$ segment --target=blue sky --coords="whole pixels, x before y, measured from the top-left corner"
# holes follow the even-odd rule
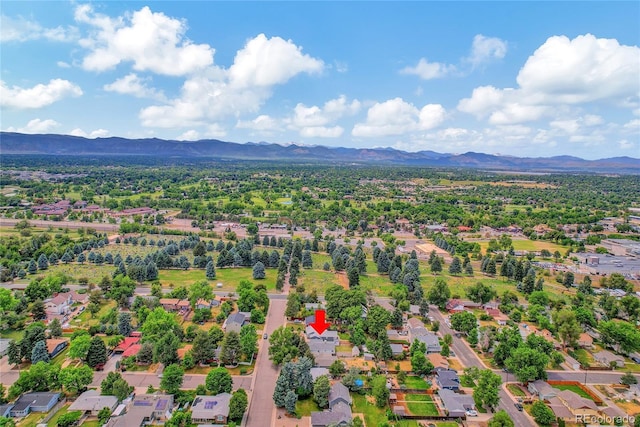
[[[618,156],[640,156],[640,2],[482,2],[278,2],[132,1],[80,2],[2,1],[0,10],[1,130],[31,133],[58,133],[92,137],[112,136],[190,140],[213,138],[236,142],[261,141],[349,147],[392,147],[409,151],[428,150],[453,153],[472,151],[522,156],[546,156],[569,154],[591,159]]]

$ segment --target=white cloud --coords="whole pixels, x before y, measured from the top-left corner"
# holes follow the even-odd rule
[[[80,87],[66,80],[60,79],[53,79],[47,84],[39,84],[31,88],[23,88],[16,86],[9,87],[2,81],[0,81],[0,105],[3,107],[8,107],[20,109],[30,109],[41,108],[52,104],[66,97],[77,97],[82,95],[83,93]]]
[[[305,127],[300,130],[300,135],[303,137],[307,137],[312,138],[316,137],[321,138],[335,138],[339,137],[343,134],[344,130],[341,126],[328,127],[322,126],[308,126],[310,127]]]
[[[280,130],[280,126],[277,120],[273,118],[268,115],[260,115],[252,120],[242,121],[244,120],[239,120],[236,125],[236,128],[243,129],[250,129],[258,132],[264,134],[270,134],[274,131]]]
[[[60,42],[69,42],[78,39],[78,30],[74,27],[63,27],[59,26],[54,28],[43,28],[39,23],[20,17],[15,18],[4,15],[0,16],[0,42],[23,42],[31,40],[43,39]]]
[[[233,64],[229,70],[229,84],[236,88],[257,87],[268,87],[285,83],[294,76],[303,72],[310,73],[319,73],[324,67],[323,61],[313,58],[306,54],[302,54],[302,48],[296,45],[290,40],[286,41],[279,37],[273,37],[269,39],[262,33],[248,41],[244,48],[237,52]]]
[[[16,132],[30,134],[42,134],[47,133],[60,126],[60,124],[54,120],[48,119],[42,120],[38,118],[29,121],[26,126],[17,128],[11,127],[7,128],[6,131],[11,132]]]
[[[104,85],[103,90],[115,92],[122,94],[129,94],[141,98],[151,98],[161,100],[165,99],[164,95],[161,92],[147,86],[145,82],[151,79],[141,79],[134,73],[130,73],[124,77],[115,81],[110,84]]]
[[[640,89],[640,80],[637,76],[640,68],[640,47],[620,45],[615,39],[599,39],[589,34],[570,40],[564,36],[551,37],[529,57],[517,76],[518,88],[499,89],[491,86],[477,87],[469,98],[463,99],[458,103],[458,110],[472,114],[479,118],[489,117],[489,122],[495,124],[508,124],[534,121],[568,107],[598,101],[608,101],[628,109],[637,106]],[[600,119],[596,116],[590,118],[585,116],[584,123],[591,123],[595,126]]]
[[[624,130],[629,132],[636,133],[640,132],[640,119],[633,119],[623,125]]]
[[[80,128],[76,128],[69,132],[70,135],[76,136],[93,139],[101,137],[105,137],[109,135],[109,131],[104,129],[100,129],[94,130],[88,133],[83,130]]]
[[[193,126],[201,125],[209,121],[231,116],[238,117],[243,114],[256,112],[272,94],[272,86],[285,83],[299,73],[313,73],[321,70],[323,62],[301,53],[301,49],[289,41],[276,37],[269,39],[261,34],[247,43],[236,55],[234,64],[227,70],[216,67],[210,67],[204,72],[192,76],[185,81],[182,87],[180,97],[169,101],[166,105],[158,105],[145,108],[139,113],[143,126],[168,127]]]
[[[77,7],[75,13],[76,22],[87,24],[97,29],[89,37],[81,40],[81,46],[89,50],[82,63],[83,68],[94,71],[104,71],[113,68],[122,62],[133,62],[133,69],[140,71],[151,71],[159,74],[175,76],[186,75],[205,68],[213,64],[214,49],[206,44],[194,44],[185,37],[187,26],[185,21],[172,18],[162,13],[154,13],[146,6],[130,15],[113,19],[93,11],[92,6],[84,4]]]
[[[444,121],[446,113],[444,108],[438,104],[430,104],[425,106],[420,110],[412,104],[405,101],[401,98],[395,98],[381,103],[377,103],[368,109],[366,121],[363,123],[357,123],[352,130],[352,135],[358,137],[377,137],[395,135],[401,135],[406,133],[415,131],[428,130],[438,126]]]
[[[507,42],[495,37],[486,37],[481,34],[477,34],[474,38],[470,55],[466,60],[472,64],[472,66],[476,67],[491,61],[504,58],[507,52],[508,47]]]
[[[402,74],[417,75],[422,79],[427,80],[441,78],[456,71],[456,66],[437,62],[428,62],[426,58],[421,58],[415,67],[406,67],[399,72]]]
[[[71,66],[71,65],[63,61],[57,61],[56,64],[58,67],[63,68],[70,68]]]
[[[177,140],[182,141],[195,141],[199,139],[200,137],[199,132],[195,130],[191,129],[183,133],[179,136],[178,135]]]
[[[206,131],[204,136],[211,138],[221,138],[226,136],[227,134],[226,130],[220,125],[216,123],[212,124],[211,124],[206,127]]]

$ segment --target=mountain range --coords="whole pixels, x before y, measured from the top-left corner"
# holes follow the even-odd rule
[[[94,156],[152,156],[156,157],[228,159],[316,163],[347,164],[374,164],[512,170],[613,172],[640,174],[640,159],[628,157],[617,157],[595,160],[587,160],[571,156],[539,157],[535,158],[495,155],[472,152],[460,154],[439,153],[431,151],[408,152],[389,148],[355,148],[274,144],[266,142],[235,143],[211,139],[195,141],[164,140],[155,138],[141,139],[131,139],[112,137],[91,139],[75,136],[55,134],[25,134],[9,132],[0,132],[0,153],[4,155],[14,154],[23,155]]]

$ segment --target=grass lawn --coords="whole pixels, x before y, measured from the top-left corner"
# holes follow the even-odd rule
[[[69,351],[69,346],[67,345],[63,351],[62,351],[54,357],[51,361],[52,364],[62,366],[62,365],[67,359],[67,354]]]
[[[322,409],[318,407],[318,406],[311,396],[309,398],[302,400],[298,400],[296,406],[296,414],[299,416],[310,416],[312,412],[321,411]]]
[[[373,293],[384,296],[389,294],[393,290],[395,286],[389,279],[388,275],[381,275],[374,273],[370,272],[360,277],[360,286],[364,291],[371,290]]]
[[[82,424],[83,427],[100,427],[100,422],[97,420],[89,420],[91,421],[87,421]]]
[[[572,352],[573,357],[579,362],[583,365],[589,366],[595,363],[595,361],[591,353],[584,349],[577,349]]]
[[[216,291],[225,291],[234,292],[241,280],[248,280],[255,284],[260,283],[265,285],[268,291],[275,290],[275,281],[277,277],[277,269],[266,269],[266,279],[262,280],[254,280],[252,276],[252,268],[223,268],[221,269],[216,269],[216,278],[209,281]],[[159,280],[163,286],[168,286],[172,284],[175,286],[188,286],[197,281],[206,280],[205,271],[200,269],[176,270],[159,270]],[[216,286],[219,282],[223,286],[219,288]]]
[[[91,326],[99,323],[100,317],[104,315],[118,304],[114,301],[108,301],[107,303],[102,305],[99,312],[95,316],[94,318],[91,317],[91,313],[87,310],[84,311],[79,315],[72,320],[71,323],[72,326],[76,326],[80,325],[85,326]]]
[[[24,334],[24,330],[3,330],[5,331],[0,331],[0,337],[3,338],[7,338],[12,339],[17,342],[21,340]]]
[[[410,412],[415,415],[425,415],[423,416],[439,415],[438,411],[430,395],[413,395],[409,394],[404,397],[407,401],[407,406]]]
[[[522,397],[526,396],[525,392],[518,386],[514,384],[508,384],[507,387],[509,391],[513,395],[518,397]]]
[[[557,384],[552,386],[559,390],[569,390],[575,393],[584,398],[591,400],[593,400],[589,394],[588,394],[578,386],[577,385]]]
[[[61,408],[55,414],[49,421],[47,424],[48,427],[55,427],[57,426],[57,422],[59,418],[60,417],[68,412],[69,405],[65,405]]]
[[[427,383],[423,378],[415,376],[407,376],[404,385],[405,385],[407,389],[420,390],[428,390]]]
[[[298,279],[298,283],[303,284],[306,292],[308,293],[315,289],[318,295],[324,295],[327,288],[339,284],[337,276],[332,271],[324,271],[320,269],[314,269],[310,270],[302,269]]]
[[[557,250],[562,253],[566,252],[566,247],[551,242],[539,240],[515,239],[511,241],[515,250],[540,251],[546,249],[553,253]],[[489,240],[484,240],[480,241],[474,241],[479,244],[483,252],[486,252],[489,242]]]
[[[375,404],[367,402],[366,396],[358,394],[352,394],[353,404],[353,411],[354,415],[363,414],[365,423],[368,426],[378,426],[388,422],[385,412],[387,408],[379,408],[375,406]],[[394,426],[399,427],[418,427],[418,422],[414,420],[403,420],[393,423]]]
[[[36,427],[44,416],[46,414],[33,412],[28,415],[28,416],[24,418],[19,422],[17,424],[18,427]]]

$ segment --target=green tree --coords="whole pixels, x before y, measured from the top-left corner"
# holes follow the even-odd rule
[[[328,398],[331,386],[329,379],[326,375],[322,375],[317,378],[314,384],[313,391],[313,398],[320,408],[328,408]]]
[[[476,403],[487,408],[492,408],[496,407],[500,399],[499,394],[500,387],[502,380],[500,376],[487,369],[480,371],[477,385],[473,392],[473,396]]]
[[[547,379],[546,367],[550,360],[548,355],[537,350],[523,345],[512,351],[510,356],[505,360],[505,364],[508,369],[513,372],[519,382],[526,383],[540,379]]]
[[[99,421],[99,425],[102,425],[106,424],[110,417],[112,412],[110,408],[106,407],[104,407],[99,411],[97,416]]]
[[[61,384],[68,393],[75,394],[93,382],[93,371],[88,365],[83,365],[78,367],[69,366],[60,370],[60,374],[59,376]]]
[[[22,360],[21,352],[20,350],[20,346],[13,340],[9,342],[8,350],[8,360],[9,364],[16,365],[20,364]]]
[[[465,333],[470,333],[468,332],[477,327],[477,320],[475,315],[471,312],[466,311],[463,311],[452,314],[450,317],[451,326],[454,330]]]
[[[131,322],[131,313],[123,311],[119,313],[118,318],[118,333],[124,337],[128,337],[131,333],[133,329]]]
[[[206,301],[210,301],[213,297],[213,291],[211,287],[205,279],[201,281],[197,281],[190,285],[189,290],[189,299],[192,308],[195,308],[196,304],[198,300],[202,299]]]
[[[383,375],[376,375],[371,382],[372,386],[372,394],[374,397],[376,402],[376,406],[380,408],[384,407],[388,402],[390,392],[386,385],[386,377]]]
[[[442,263],[439,257],[435,257],[433,261],[430,265],[431,265],[431,272],[435,274],[436,274],[442,271]]]
[[[165,391],[169,394],[176,394],[179,390],[182,385],[184,378],[184,370],[181,365],[175,364],[171,364],[164,369],[160,385],[160,388]]]
[[[87,356],[87,363],[90,367],[95,368],[96,366],[105,364],[107,360],[107,351],[106,346],[103,340],[98,336],[94,336],[91,340]]]
[[[239,338],[240,342],[241,352],[245,355],[247,359],[251,358],[258,350],[257,339],[257,333],[254,325],[249,324],[242,327],[241,329]]]
[[[445,307],[451,295],[450,290],[445,280],[441,278],[437,278],[433,286],[427,294],[427,299],[430,303],[438,306],[442,311]]]
[[[550,424],[555,421],[555,416],[552,410],[542,401],[538,400],[533,405],[531,408],[531,414],[536,422],[541,425],[546,426]]]
[[[420,352],[415,352],[411,358],[411,364],[412,370],[415,374],[420,376],[428,374],[433,371],[434,367],[432,363],[427,359],[424,353]]]
[[[454,256],[452,262],[449,267],[449,273],[453,275],[456,275],[462,273],[462,267],[460,258],[456,256]]]
[[[636,377],[630,372],[625,372],[620,379],[620,383],[626,385],[633,385],[638,383],[638,381]]]
[[[235,365],[237,362],[242,352],[242,349],[238,332],[233,331],[229,331],[225,336],[222,342],[221,347],[221,354],[220,356],[222,363],[230,365]]]
[[[192,344],[192,348],[191,352],[195,363],[199,364],[203,364],[207,363],[215,357],[215,353],[217,345],[214,340],[210,334],[204,331],[200,330],[196,335],[194,339]]]
[[[274,404],[278,407],[284,407],[285,403],[285,399],[288,392],[290,390],[288,382],[286,377],[280,374],[275,385],[273,396]]]
[[[206,387],[209,392],[213,395],[224,393],[231,393],[233,383],[232,378],[228,371],[223,367],[219,367],[210,371],[207,375],[205,382]]]
[[[31,358],[32,365],[39,362],[49,362],[50,358],[46,345],[45,341],[40,341],[35,344],[32,351]]]
[[[120,401],[121,401],[128,397],[132,392],[134,388],[127,383],[123,378],[118,378],[113,384],[113,390],[112,394]]]
[[[154,351],[154,359],[167,366],[174,363],[178,363],[179,360],[177,351],[180,345],[180,340],[171,330],[169,332],[163,335],[156,343]]]
[[[58,318],[54,318],[49,325],[50,336],[53,338],[57,338],[62,336],[62,327],[60,322]]]
[[[298,396],[297,395],[293,390],[289,390],[286,395],[285,397],[284,406],[288,414],[295,414],[296,405],[298,400]]]
[[[492,300],[496,296],[496,292],[489,286],[485,285],[481,282],[477,282],[476,284],[466,289],[466,294],[469,299],[475,302],[485,304]]]
[[[575,311],[568,309],[563,309],[554,313],[552,317],[558,334],[564,346],[573,345],[577,342],[583,330],[577,320]]]
[[[229,409],[229,419],[238,423],[241,421],[247,408],[248,404],[248,399],[246,391],[241,388],[234,392],[230,400]]]
[[[499,410],[501,411],[496,412],[494,416],[489,420],[488,427],[514,427],[515,425],[508,413],[504,410]]]
[[[58,417],[57,424],[58,427],[70,427],[74,425],[78,422],[81,417],[82,413],[81,411],[73,411],[62,414]]]
[[[254,279],[258,280],[265,279],[266,275],[265,268],[264,264],[260,261],[259,261],[253,266],[252,275],[253,279]]]

